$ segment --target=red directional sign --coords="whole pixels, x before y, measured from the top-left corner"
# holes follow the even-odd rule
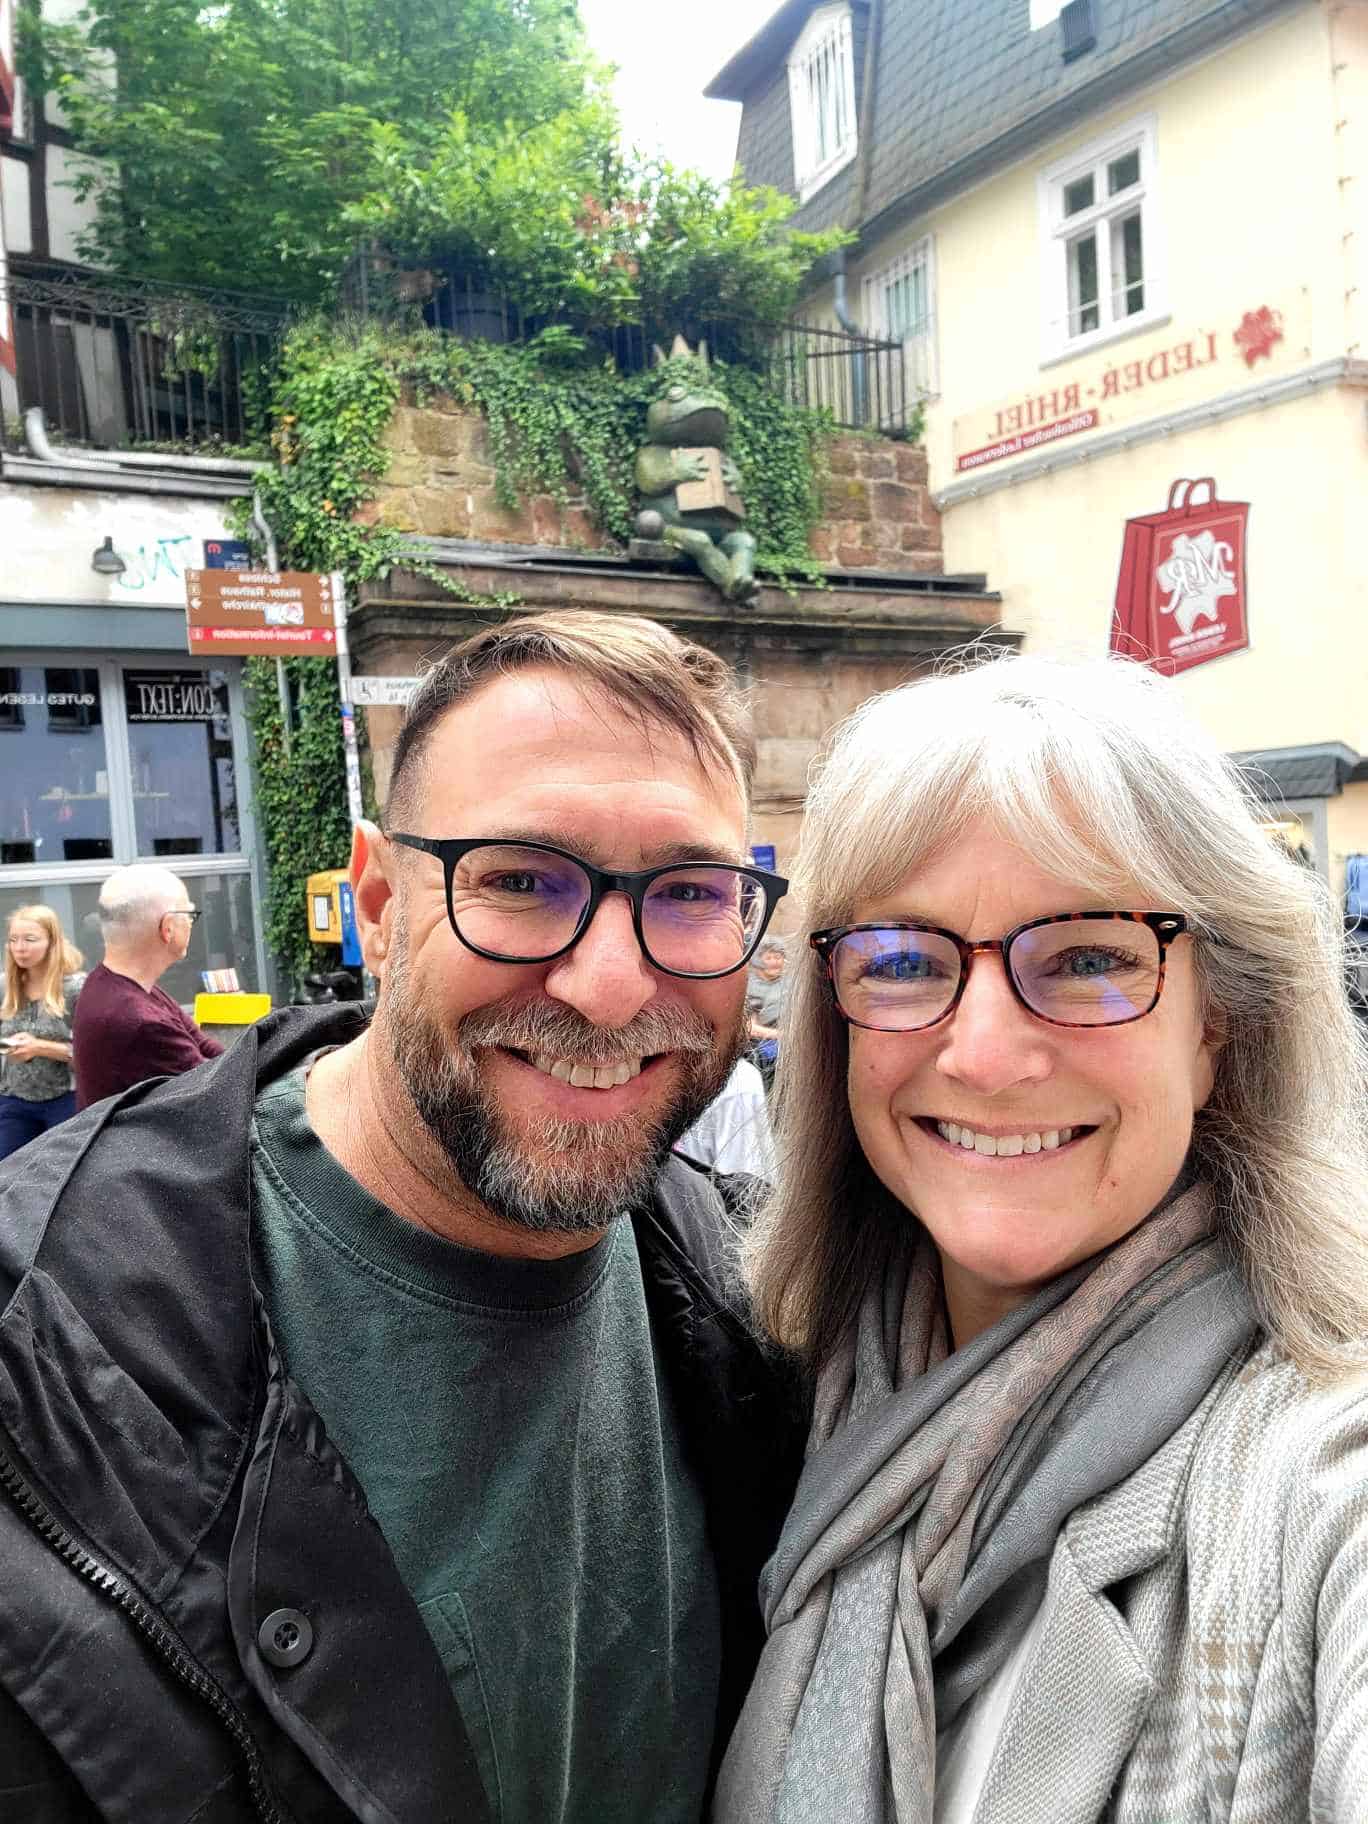
[[[336,652],[336,579],[329,574],[236,570],[192,570],[186,572],[188,649],[193,653],[233,656],[334,656]]]

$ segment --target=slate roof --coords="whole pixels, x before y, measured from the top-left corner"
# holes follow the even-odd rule
[[[881,38],[875,71],[874,122],[863,223],[867,241],[932,207],[953,192],[1027,152],[1182,62],[1216,48],[1263,18],[1306,0],[1095,0],[1097,47],[1066,65],[1059,24],[1029,30],[1029,0],[881,0]],[[820,0],[785,0],[751,41],[716,75],[705,93],[744,102],[738,157],[748,182],[794,191],[786,55]],[[818,192],[793,218],[794,227],[815,229],[846,221],[857,170],[853,164]],[[857,84],[862,71],[866,0],[856,0]]]

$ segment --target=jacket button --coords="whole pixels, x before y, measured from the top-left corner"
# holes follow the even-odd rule
[[[281,1608],[271,1613],[260,1626],[257,1637],[258,1647],[266,1660],[277,1667],[288,1668],[297,1665],[307,1657],[313,1645],[313,1628],[306,1616],[295,1608]]]

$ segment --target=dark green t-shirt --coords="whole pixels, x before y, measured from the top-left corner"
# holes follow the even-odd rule
[[[356,1475],[437,1646],[473,1743],[497,1824],[698,1824],[712,1745],[720,1659],[719,1601],[698,1489],[685,1467],[663,1372],[653,1349],[634,1231],[621,1221],[592,1249],[557,1261],[511,1261],[456,1247],[396,1215],[367,1194],[320,1145],[306,1117],[302,1071],[272,1084],[258,1099],[253,1140],[253,1247],[266,1305],[290,1374],[306,1392]]]

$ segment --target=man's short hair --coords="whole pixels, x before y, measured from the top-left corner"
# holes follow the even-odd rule
[[[114,933],[140,937],[180,900],[184,892],[184,883],[168,869],[154,864],[133,864],[115,871],[101,886],[97,908],[100,925],[106,936]]]
[[[416,779],[431,732],[449,711],[464,703],[484,684],[524,668],[543,667],[562,671],[623,709],[645,732],[659,726],[683,735],[702,764],[711,765],[734,777],[748,799],[757,755],[748,704],[728,664],[716,654],[647,619],[582,610],[565,610],[514,618],[485,629],[454,647],[426,676],[413,697],[394,754],[386,821],[411,813]]]

